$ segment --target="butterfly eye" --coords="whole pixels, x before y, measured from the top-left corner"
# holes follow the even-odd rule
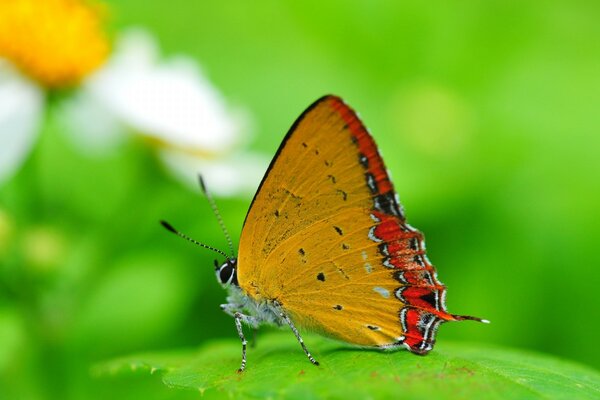
[[[227,262],[220,267],[220,268],[217,273],[219,281],[223,284],[227,284],[230,278],[232,273],[232,269]]]
[[[217,275],[219,280],[223,285],[227,285],[231,284],[238,285],[236,267],[236,260],[232,259],[227,261],[222,265],[220,267],[217,271]]]
[[[220,270],[220,279],[222,283],[228,283],[229,280],[233,271],[232,270],[230,267],[226,266]]]

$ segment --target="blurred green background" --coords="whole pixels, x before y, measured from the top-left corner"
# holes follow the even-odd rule
[[[252,148],[272,155],[292,122],[314,100],[327,92],[339,95],[355,108],[378,142],[412,225],[426,233],[429,256],[448,288],[449,311],[489,318],[493,324],[446,324],[440,329],[438,340],[480,341],[537,350],[599,367],[597,293],[600,286],[600,256],[596,246],[600,238],[600,3],[591,1],[467,2],[302,1],[223,2],[115,0],[108,2],[110,31],[141,25],[156,35],[166,55],[183,53],[195,57],[215,86],[231,101],[249,110],[256,126]],[[200,241],[225,249],[227,244],[205,200],[169,177],[150,151],[134,140],[108,158],[88,158],[74,150],[58,131],[51,108],[40,139],[21,171],[0,189],[0,391],[12,398],[89,398],[102,395],[101,384],[89,378],[89,366],[99,360],[138,351],[196,346],[213,337],[237,337],[232,319],[218,309],[226,296],[213,277],[212,254],[171,237],[157,223],[164,218]],[[224,219],[236,242],[251,197],[217,199]]]

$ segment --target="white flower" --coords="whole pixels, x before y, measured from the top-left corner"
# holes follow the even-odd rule
[[[258,185],[268,163],[264,156],[243,151],[243,147],[248,141],[248,123],[244,113],[229,107],[222,95],[206,78],[193,60],[182,56],[161,60],[157,47],[152,37],[145,31],[137,29],[124,32],[117,42],[115,49],[105,64],[82,81],[75,94],[64,102],[59,115],[76,147],[89,155],[98,156],[114,150],[132,133],[143,137],[157,149],[158,156],[174,176],[193,186],[197,187],[197,173],[203,175],[211,191],[218,195],[228,196],[252,193]],[[13,72],[10,78],[0,79],[0,184],[16,170],[33,143],[43,111],[44,91],[32,82],[17,75]],[[2,100],[12,98],[11,103]]]
[[[37,136],[38,129],[42,114],[44,99],[44,94],[36,85],[21,75],[7,62],[0,60],[0,184],[9,179],[20,166],[29,152]]]
[[[125,33],[119,43],[113,58],[84,84],[84,91],[108,105],[114,113],[129,124],[136,131],[169,143],[173,146],[196,149],[206,152],[218,152],[231,148],[238,140],[241,126],[228,109],[221,95],[200,72],[196,64],[189,58],[180,57],[160,63],[155,44],[146,32],[137,30]]]
[[[266,170],[267,165],[265,156],[256,153],[244,152],[234,152],[225,157],[212,160],[205,160],[201,158],[183,153],[164,149],[161,153],[161,158],[177,178],[191,186],[198,188],[198,171],[201,171],[207,187],[210,191],[223,196],[232,196],[239,193],[253,194],[257,190],[259,182]]]
[[[164,61],[160,60],[156,44],[147,32],[137,29],[124,33],[118,42],[114,53],[108,63],[85,81],[78,96],[70,102],[65,109],[71,133],[85,149],[103,148],[114,139],[110,133],[115,131],[117,126],[151,139],[157,146],[159,156],[174,176],[197,188],[197,174],[202,174],[210,188],[215,194],[227,196],[243,193],[252,193],[257,187],[267,165],[267,160],[264,156],[241,152],[241,147],[248,140],[244,113],[229,109],[223,97],[202,74],[195,61],[181,56]],[[94,120],[105,120],[99,125],[90,124],[88,118],[93,112],[106,114],[94,116]]]

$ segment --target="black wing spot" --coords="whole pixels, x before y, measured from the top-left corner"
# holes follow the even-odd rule
[[[341,228],[337,226],[334,226],[334,228],[336,231],[340,236],[343,235],[343,232]]]
[[[364,154],[360,153],[359,156],[359,161],[362,166],[366,169],[368,169],[369,165],[369,163],[368,156],[367,158]]]
[[[305,250],[302,248],[301,247],[298,251],[298,253],[302,256],[306,255],[305,254]]]
[[[337,193],[338,193],[342,195],[343,201],[346,201],[348,196],[346,192],[342,190],[339,190],[338,188]]]
[[[388,247],[386,243],[382,243],[378,245],[378,250],[381,255],[386,256],[386,257],[390,255]]]
[[[427,294],[420,297],[421,299],[425,301],[433,307],[437,309],[437,305],[435,292],[433,291],[432,291]]]
[[[327,160],[324,161],[325,166],[326,166],[328,167],[332,165],[332,162]]]
[[[320,281],[324,282],[325,280],[325,275],[321,272],[317,275],[317,279]]]
[[[394,193],[391,191],[387,193],[375,195],[373,198],[374,204],[374,208],[377,210],[387,214],[399,216],[399,217],[403,218],[403,216],[395,197]],[[375,182],[373,179],[373,183],[375,186],[371,187],[369,183],[368,184],[371,189],[376,191],[377,187]]]
[[[412,237],[409,242],[409,246],[411,250],[418,250],[418,241],[416,237]]]
[[[409,283],[408,282],[405,277],[404,275],[404,271],[397,271],[397,272],[393,274],[394,278],[395,279],[399,282],[405,284]]]
[[[366,173],[365,176],[367,182],[367,186],[368,186],[372,194],[377,194],[378,192],[378,188],[376,180],[373,174],[369,173]]]
[[[343,310],[343,307],[340,305],[335,305],[333,308],[333,309],[338,310]]]
[[[317,149],[315,149],[315,155],[319,155],[319,150]]]
[[[280,214],[279,210],[275,210],[274,214],[277,218],[278,216],[279,218]]]
[[[420,255],[416,255],[413,257],[413,261],[419,265],[419,266],[423,267],[425,266],[422,257]]]
[[[373,331],[377,331],[380,330],[380,327],[371,325],[367,325],[367,328]]]
[[[347,244],[345,243],[344,243],[342,245],[342,249],[347,250],[351,247]]]
[[[308,146],[305,142],[302,142],[302,146],[305,148],[309,147]]]
[[[337,181],[335,177],[336,176],[331,175],[327,175],[327,178],[331,180],[334,185]]]

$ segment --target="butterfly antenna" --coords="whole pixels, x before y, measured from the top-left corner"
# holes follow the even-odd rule
[[[209,203],[226,238],[231,254],[232,259],[235,255],[233,244],[231,238],[227,229],[220,214],[217,206],[214,200],[211,195],[208,191],[205,184],[203,177],[199,173],[198,177],[199,183],[202,191],[208,200]]]
[[[213,251],[223,256],[228,259],[231,259],[226,253],[220,250],[197,241],[186,235],[180,232],[167,222],[162,219],[160,222],[162,226],[171,232],[182,238],[187,240],[197,245],[202,247]]]

